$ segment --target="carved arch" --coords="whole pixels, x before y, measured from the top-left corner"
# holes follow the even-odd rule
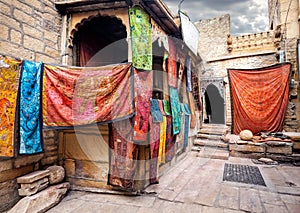
[[[73,42],[75,33],[80,29],[80,27],[84,25],[85,23],[90,21],[95,18],[102,17],[106,17],[115,18],[120,21],[126,28],[126,33],[128,38],[129,34],[129,21],[127,13],[125,14],[116,15],[114,11],[114,13],[107,12],[106,14],[105,12],[101,13],[92,11],[93,12],[89,12],[81,14],[73,14],[69,25],[69,30],[67,42],[68,43],[68,47],[71,48],[73,47]]]

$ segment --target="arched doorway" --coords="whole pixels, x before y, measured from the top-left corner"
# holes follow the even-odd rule
[[[126,27],[121,20],[115,17],[105,16],[96,16],[91,19],[86,21],[82,24],[74,34],[73,45],[74,43],[73,54],[73,64],[77,66],[106,66],[104,65],[126,62],[128,61],[128,44],[126,40],[127,36]]]
[[[221,124],[225,124],[225,116],[224,103],[224,99],[221,95],[219,89],[213,84],[209,84],[206,88],[204,93],[205,105],[205,112],[204,123]]]

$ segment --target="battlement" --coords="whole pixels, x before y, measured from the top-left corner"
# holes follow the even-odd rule
[[[264,32],[252,34],[238,36],[234,36],[228,35],[227,39],[228,51],[233,53],[238,52],[248,52],[264,50],[276,50],[279,45],[280,39],[275,36],[275,31],[266,31],[268,32]]]

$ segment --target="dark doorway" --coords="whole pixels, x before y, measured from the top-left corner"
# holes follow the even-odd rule
[[[120,63],[128,61],[128,44],[126,40],[127,36],[126,27],[121,20],[115,17],[103,16],[98,16],[86,21],[82,25],[78,27],[78,31],[74,35],[74,41],[73,39],[74,47],[74,65],[79,66],[102,66],[112,64]]]
[[[224,99],[220,94],[219,90],[218,89],[215,85],[211,84],[209,84],[206,89],[205,93],[204,94],[205,98],[205,102],[206,118],[204,118],[204,123],[223,124],[225,124],[225,118],[224,103]]]

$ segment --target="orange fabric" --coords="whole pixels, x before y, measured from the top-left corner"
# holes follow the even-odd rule
[[[263,131],[272,132],[282,131],[283,123],[288,102],[289,86],[289,77],[291,65],[287,63],[283,64],[257,69],[249,70],[228,69],[228,73],[230,80],[233,113],[233,134],[239,134],[242,130],[249,129],[255,134]]]

